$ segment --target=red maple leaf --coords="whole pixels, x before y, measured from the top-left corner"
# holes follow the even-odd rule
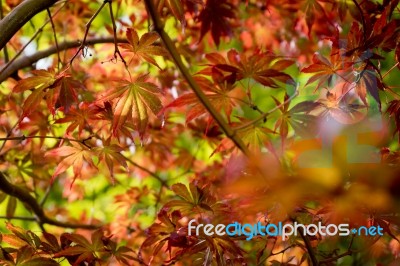
[[[232,32],[233,22],[230,20],[235,19],[236,15],[236,9],[234,5],[230,3],[226,0],[208,0],[204,8],[198,17],[198,20],[201,21],[201,26],[200,41],[208,31],[211,31],[212,39],[218,47],[220,43],[220,38],[223,36],[231,36]]]

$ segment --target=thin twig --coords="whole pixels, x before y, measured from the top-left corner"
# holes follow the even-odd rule
[[[318,266],[319,264],[313,248],[309,239],[306,233],[301,226],[300,228],[299,226],[299,234],[301,237],[303,241],[307,252],[311,260],[311,265],[314,266]],[[291,217],[290,219],[293,223],[297,222],[295,218]]]
[[[30,221],[36,221],[37,219],[33,217],[28,217],[14,216],[10,217],[4,216],[0,216],[0,219],[15,220]]]
[[[140,165],[135,162],[129,158],[123,155],[122,155],[125,159],[127,161],[134,166],[138,168],[147,173],[159,181],[163,187],[168,188],[169,188],[165,180],[164,180],[159,176],[155,173]]]
[[[79,53],[79,52],[83,50],[86,44],[86,41],[89,31],[91,25],[94,20],[98,15],[103,8],[107,3],[109,1],[105,0],[101,5],[85,26],[85,32],[83,40],[78,50],[75,54],[71,59],[70,61],[70,65],[72,65],[73,60],[74,60]]]
[[[269,256],[273,256],[281,254],[285,252],[289,249],[293,248],[294,247],[298,245],[295,244],[293,244],[289,246],[280,251],[275,253],[273,252],[271,252]]]
[[[399,62],[398,62],[388,70],[382,77],[382,79],[386,77],[391,71],[399,65]]]
[[[43,197],[39,204],[42,208],[43,207],[50,194],[51,190],[53,187],[55,183],[56,182],[51,182],[47,188]]]
[[[110,15],[112,22],[113,29],[114,43],[114,56],[117,61],[117,56],[118,54],[120,58],[124,64],[126,69],[128,70],[128,66],[126,62],[122,56],[120,52],[118,47],[117,36],[116,25],[113,13],[112,4],[112,0],[105,1],[108,2],[109,6]]]
[[[287,100],[276,106],[270,110],[264,113],[259,117],[253,120],[234,128],[235,133],[236,132],[242,130],[259,122],[263,120],[269,115],[282,107],[293,100],[299,93],[298,88],[298,83],[295,90],[295,91],[292,96],[290,96]]]
[[[235,133],[236,133],[224,120],[222,116],[213,106],[207,97],[193,78],[189,72],[187,68],[183,63],[179,54],[174,44],[169,36],[164,30],[164,26],[160,19],[160,17],[154,4],[153,0],[145,0],[146,7],[154,23],[154,27],[155,31],[159,34],[166,48],[169,52],[173,60],[183,76],[199,100],[207,110],[228,138],[230,138],[234,143],[244,154],[248,155],[249,153],[247,146],[244,143]]]
[[[57,61],[58,72],[60,69],[60,62],[61,64],[60,52],[58,44],[57,36],[55,27],[50,10],[48,7],[47,10],[51,24],[53,32],[55,43],[55,44],[57,51],[58,63]]]

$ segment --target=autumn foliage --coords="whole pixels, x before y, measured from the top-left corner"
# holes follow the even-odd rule
[[[0,265],[267,265],[400,265],[400,15],[399,0],[115,0],[74,0],[64,1],[42,0],[1,0],[0,41],[0,220]],[[384,236],[359,235],[333,236],[298,234],[282,239],[276,236],[256,236],[248,242],[245,236],[195,234],[188,231],[188,222],[194,219],[196,224],[260,223],[265,224],[349,224],[351,228],[380,226]]]

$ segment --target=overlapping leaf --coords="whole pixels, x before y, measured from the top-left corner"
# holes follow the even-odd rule
[[[279,128],[279,132],[282,139],[286,138],[289,132],[289,125],[292,127],[296,134],[302,137],[306,137],[315,136],[317,128],[317,122],[318,118],[309,113],[321,105],[319,102],[305,101],[299,103],[289,110],[290,102],[286,102],[284,105],[279,108],[281,112],[280,116],[275,124],[275,131]],[[280,106],[282,103],[274,97],[274,100],[277,106]],[[284,101],[288,100],[289,97],[286,93]]]
[[[335,75],[340,75],[339,71],[343,69],[345,63],[341,59],[339,54],[333,55],[331,57],[332,62],[331,62],[323,56],[316,52],[313,57],[313,63],[309,66],[302,69],[302,73],[313,73],[312,77],[307,81],[307,85],[312,83],[318,81],[315,91],[324,86],[330,86]]]
[[[66,131],[67,135],[72,132],[77,128],[80,135],[85,128],[90,128],[92,122],[100,119],[100,113],[102,112],[102,108],[94,104],[86,103],[87,102],[79,104],[78,108],[73,108],[67,113],[65,117],[56,120],[56,123],[70,123]]]
[[[27,90],[32,90],[32,93],[27,98],[22,106],[23,112],[23,117],[27,116],[37,109],[42,100],[45,99],[49,110],[54,116],[56,108],[63,107],[63,112],[67,113],[73,103],[77,101],[77,89],[84,89],[84,86],[80,82],[75,80],[68,74],[64,72],[57,74],[51,71],[41,70],[35,70],[31,72],[34,76],[23,79],[19,81],[12,91],[15,93],[20,93]]]
[[[303,2],[303,6],[302,8],[305,13],[306,17],[306,21],[308,28],[309,32],[309,36],[311,34],[311,30],[313,25],[315,21],[316,16],[321,16],[321,15],[326,17],[325,12],[325,10],[323,6],[320,2],[331,3],[335,2],[331,0],[306,0]]]
[[[234,85],[228,81],[223,82],[218,84],[214,83],[203,77],[198,76],[194,78],[196,81],[205,92],[205,94],[215,109],[219,112],[224,112],[229,120],[232,112],[233,108],[236,104],[230,95],[230,92],[234,89]],[[182,95],[175,100],[168,104],[164,109],[176,107],[185,107],[189,106],[191,107],[188,111],[186,118],[187,123],[191,121],[196,118],[208,113],[207,109],[200,103],[198,98],[195,93],[188,93]],[[208,126],[212,121],[211,115],[208,120]]]
[[[148,247],[152,247],[153,250],[152,253],[153,256],[157,255],[164,245],[167,244],[167,251],[171,252],[171,247],[187,247],[189,244],[187,239],[187,235],[181,228],[179,221],[182,217],[182,214],[178,211],[173,211],[169,216],[165,209],[162,209],[157,216],[159,221],[151,225],[147,230],[147,236],[146,240],[142,243],[142,248]]]
[[[61,243],[65,245],[63,249],[54,255],[55,258],[66,257],[71,257],[70,262],[72,262],[72,256],[76,256],[76,260],[74,257],[73,265],[80,265],[85,262],[89,263],[93,263],[96,261],[101,260],[101,258],[105,259],[108,255],[108,251],[106,247],[107,238],[104,237],[102,230],[96,230],[91,236],[91,241],[87,240],[86,238],[79,234],[69,233],[65,233],[61,235]]]
[[[114,178],[114,163],[116,163],[122,166],[127,169],[127,165],[125,157],[120,153],[123,151],[123,148],[115,144],[110,144],[108,139],[103,147],[97,147],[95,150],[98,154],[100,160],[105,162],[108,168],[112,178]]]

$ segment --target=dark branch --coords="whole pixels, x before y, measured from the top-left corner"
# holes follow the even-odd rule
[[[0,83],[4,81],[14,73],[19,70],[23,68],[28,67],[35,63],[39,60],[45,58],[49,56],[57,53],[57,46],[53,46],[45,50],[37,52],[35,54],[28,56],[24,56],[17,59],[6,69],[0,74]],[[89,38],[86,40],[85,45],[91,45],[105,43],[114,43],[114,36],[109,36],[107,37],[103,37]],[[81,41],[69,41],[58,44],[59,51],[69,50],[68,49],[80,47],[82,43]],[[126,43],[128,40],[117,38],[118,43]],[[2,70],[0,68],[0,73]]]
[[[23,136],[10,137],[0,138],[0,141],[19,140],[24,141],[22,140],[31,139],[52,139],[63,140],[67,141],[80,143],[89,149],[91,149],[91,147],[85,142],[91,139],[93,137],[89,137],[81,140],[77,139],[67,138],[63,137],[51,136],[29,136],[21,135]]]
[[[4,47],[19,29],[34,16],[39,13],[54,5],[58,0],[26,0],[19,5],[3,18],[0,22],[1,35],[0,40],[0,50],[4,48]]]
[[[92,225],[80,224],[66,223],[54,220],[46,216],[43,210],[36,200],[33,196],[29,194],[29,192],[21,188],[10,183],[7,179],[3,172],[0,172],[0,190],[9,195],[15,197],[30,207],[31,211],[35,214],[37,220],[41,225],[46,224],[53,225],[66,228],[71,228],[75,229],[78,228],[91,230],[98,229],[100,226]]]

